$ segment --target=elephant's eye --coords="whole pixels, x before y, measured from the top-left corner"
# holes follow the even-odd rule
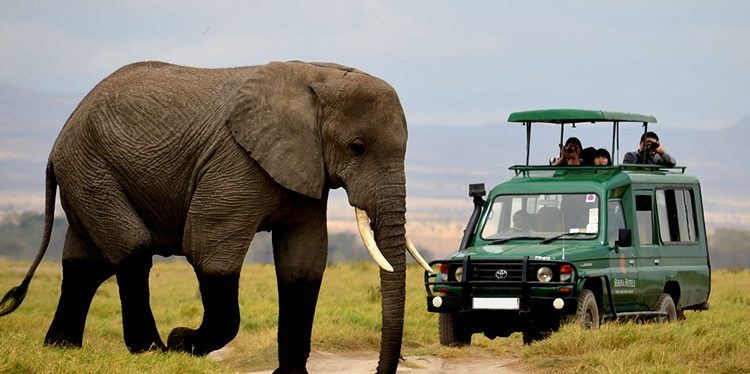
[[[355,156],[360,156],[364,154],[366,150],[366,146],[363,140],[361,139],[356,139],[350,144],[350,148],[352,152]]]

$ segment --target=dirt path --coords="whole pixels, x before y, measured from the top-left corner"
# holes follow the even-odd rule
[[[510,367],[516,362],[499,358],[481,358],[477,359],[457,358],[451,358],[447,359],[430,356],[408,356],[399,365],[398,373],[425,373],[476,374],[487,373],[510,374],[521,374],[525,372]],[[377,365],[378,357],[377,352],[354,352],[332,353],[320,351],[313,351],[308,361],[307,368],[310,373],[345,373],[349,374],[374,373]],[[273,372],[272,371],[246,372],[244,374],[269,374]]]

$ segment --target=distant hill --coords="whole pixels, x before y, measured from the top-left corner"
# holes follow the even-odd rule
[[[456,196],[455,188],[461,188],[460,194],[465,195],[467,183],[483,181],[493,184],[504,179],[509,175],[508,166],[525,162],[525,131],[522,125],[499,123],[485,126],[448,127],[413,126],[409,130],[409,146],[407,156],[407,171],[412,192],[422,194]],[[744,192],[750,188],[750,166],[741,154],[750,135],[750,117],[733,126],[714,130],[700,130],[652,125],[649,129],[657,132],[663,144],[670,154],[677,158],[679,166],[687,166],[687,172],[699,177],[708,193],[748,200]],[[534,125],[532,131],[531,164],[546,164],[549,158],[555,155],[560,138],[559,126],[547,125]],[[585,146],[604,147],[611,150],[611,126],[601,125],[579,125],[574,129],[567,128],[564,137],[575,136],[580,138]],[[626,152],[636,150],[642,129],[638,124],[629,125],[622,124],[620,138],[620,161]],[[419,183],[411,183],[413,178],[417,181],[441,181],[446,189],[440,188],[437,192]]]
[[[471,209],[467,186],[471,183],[485,182],[489,188],[510,176],[509,165],[525,163],[525,128],[520,124],[495,123],[478,126],[410,126],[406,161],[408,221],[412,231],[410,235],[415,242],[440,254],[454,249]],[[43,202],[44,170],[49,150],[65,121],[84,94],[51,94],[35,92],[0,84],[0,212],[33,210],[41,212]],[[709,228],[726,227],[750,228],[750,200],[745,191],[750,190],[750,167],[744,157],[745,143],[750,137],[750,116],[734,124],[712,124],[717,128],[702,130],[682,128],[677,124],[656,124],[649,127],[659,134],[666,148],[688,171],[701,179]],[[560,138],[559,125],[534,125],[531,164],[545,164],[550,157],[555,155]],[[567,126],[565,136],[578,136],[586,146],[611,148],[611,127],[599,125],[582,124],[573,129]],[[342,191],[334,191],[329,206],[329,225],[334,230],[352,231],[353,214]],[[619,160],[628,151],[636,150],[642,129],[639,124],[622,124],[621,129]]]

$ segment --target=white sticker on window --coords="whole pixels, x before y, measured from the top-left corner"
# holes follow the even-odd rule
[[[590,208],[589,211],[588,223],[591,224],[597,224],[598,222],[598,217],[599,213],[598,212],[598,208]]]
[[[596,202],[596,194],[587,194],[586,199],[586,203],[592,203]]]

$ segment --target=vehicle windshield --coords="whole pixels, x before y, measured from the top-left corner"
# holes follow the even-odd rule
[[[499,195],[492,202],[486,217],[480,238],[486,240],[503,242],[512,239],[536,239],[550,241],[559,239],[589,240],[598,237],[599,225],[599,197],[593,193],[582,193],[578,194],[537,194],[515,195]]]

